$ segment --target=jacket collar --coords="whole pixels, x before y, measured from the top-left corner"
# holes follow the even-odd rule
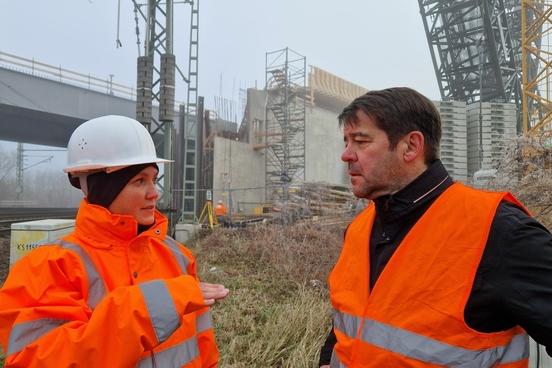
[[[89,204],[85,198],[81,202],[77,215],[75,231],[77,235],[86,237],[95,245],[101,247],[127,244],[136,238],[145,235],[156,237],[161,239],[165,238],[167,231],[167,219],[159,211],[155,210],[155,223],[147,230],[138,235],[138,224],[134,217],[127,215],[112,214],[109,210],[101,206]]]
[[[436,160],[430,164],[428,168],[413,181],[399,191],[391,195],[385,195],[374,200],[378,216],[381,216],[383,221],[391,221],[419,207],[431,202],[448,188],[453,182],[447,171],[440,160]]]

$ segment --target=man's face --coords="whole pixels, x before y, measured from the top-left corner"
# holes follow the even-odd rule
[[[154,223],[154,213],[159,195],[156,186],[158,170],[153,166],[148,166],[132,178],[121,191],[109,207],[110,212],[114,214],[132,215],[140,225],[150,225]]]
[[[400,155],[397,149],[390,150],[390,144],[386,133],[377,127],[373,119],[359,109],[356,114],[358,122],[344,125],[344,136],[345,148],[342,154],[341,159],[348,164],[348,172],[351,178],[353,193],[360,198],[374,199],[384,195],[394,193],[401,188],[401,175],[402,171]]]

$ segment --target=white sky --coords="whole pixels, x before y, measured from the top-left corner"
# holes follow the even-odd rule
[[[253,87],[256,81],[259,88],[264,87],[265,53],[288,47],[305,56],[308,64],[317,66],[368,89],[379,89],[394,86],[408,86],[416,89],[431,99],[440,98],[417,0],[342,0],[338,1],[318,0],[199,0],[199,94],[205,96],[206,107],[214,107],[213,96],[222,94],[224,98],[238,100],[240,88]],[[106,78],[113,73],[115,82],[135,87],[137,50],[134,17],[131,0],[121,0],[120,38],[123,44],[122,48],[115,48],[117,28],[117,0],[24,0],[18,1],[0,0],[0,51],[39,61],[94,76]],[[189,5],[179,4],[175,6],[175,52],[179,66],[187,71],[189,15]],[[177,84],[176,96],[179,101],[185,101],[185,90]],[[145,40],[142,17],[140,39]]]
[[[232,98],[232,86],[252,87],[257,79],[259,88],[264,86],[264,60],[266,52],[289,47],[307,57],[307,64],[316,65],[350,81],[371,89],[402,85],[413,87],[433,99],[440,98],[437,86],[417,1],[411,0],[343,0],[337,1],[317,0],[233,0],[200,0],[199,81],[200,94],[206,96],[206,102],[211,104],[212,96],[218,95],[222,73],[223,95],[227,98]],[[114,73],[114,81],[128,85],[135,85],[137,52],[134,17],[131,0],[121,0],[120,37],[124,47],[117,49],[115,45],[117,26],[117,0],[60,0],[50,1],[36,0],[14,1],[3,0],[0,4],[0,50],[65,68],[106,78]],[[175,52],[180,63],[185,63],[188,56],[189,5],[177,4],[175,8]],[[182,100],[185,93],[182,89],[176,93]],[[144,32],[142,28],[140,38],[143,43]]]

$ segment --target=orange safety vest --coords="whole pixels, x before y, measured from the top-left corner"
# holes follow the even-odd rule
[[[224,204],[217,204],[217,205],[215,208],[215,215],[218,216],[226,216],[228,212],[226,206],[225,208]]]
[[[455,367],[472,368],[505,367],[528,367],[528,337],[520,327],[497,333],[481,333],[469,328],[464,319],[464,312],[497,208],[502,199],[523,207],[511,194],[478,191],[455,182],[434,202],[403,239],[371,290],[369,286],[369,250],[370,234],[375,215],[373,203],[354,219],[347,231],[341,255],[329,277],[331,299],[334,310],[334,330],[337,340],[332,357],[331,367]]]
[[[14,265],[0,292],[0,341],[6,355],[5,367],[186,367],[217,367],[218,356],[209,309],[205,305],[199,288],[194,257],[189,250],[166,235],[167,219],[157,211],[154,226],[136,236],[137,223],[132,216],[114,215],[104,208],[83,201],[78,212],[75,231],[54,244],[43,244]]]

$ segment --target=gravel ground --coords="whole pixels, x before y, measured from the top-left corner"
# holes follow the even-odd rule
[[[3,285],[4,281],[7,276],[9,265],[10,240],[10,234],[0,233],[0,286]]]

